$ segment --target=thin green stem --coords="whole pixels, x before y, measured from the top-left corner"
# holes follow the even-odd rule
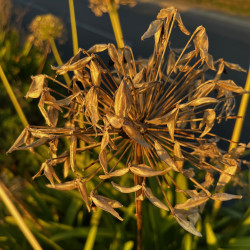
[[[118,48],[124,48],[124,43],[122,31],[121,27],[118,13],[116,9],[115,2],[114,0],[106,0],[108,9],[111,22],[113,30],[117,44]]]
[[[237,146],[237,144],[239,141],[243,125],[245,116],[246,113],[249,100],[249,93],[245,93],[242,97],[238,113],[238,117],[235,123],[235,126],[233,132],[231,141],[233,141],[230,144],[229,151]],[[245,86],[245,91],[250,91],[250,65],[247,78]]]
[[[73,51],[74,55],[77,54],[78,50],[78,40],[76,24],[75,14],[74,7],[74,0],[69,0],[70,19],[71,21],[72,38],[73,46]]]
[[[23,233],[30,244],[35,250],[42,250],[42,248],[32,233],[28,227],[20,214],[15,206],[6,193],[4,189],[6,189],[5,185],[0,181],[0,197],[5,205],[8,209],[10,213],[15,219],[20,229]]]
[[[0,78],[1,78],[5,88],[14,106],[21,121],[24,126],[24,127],[28,126],[28,122],[26,118],[18,101],[12,89],[10,84],[9,83],[1,66],[0,67]]]
[[[86,242],[84,248],[84,250],[92,250],[94,245],[97,233],[99,222],[101,218],[102,212],[102,210],[101,209],[97,209],[97,211],[93,213],[91,218],[90,225],[91,225]]]

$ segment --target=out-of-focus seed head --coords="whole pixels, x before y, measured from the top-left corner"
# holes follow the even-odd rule
[[[12,9],[12,4],[11,0],[0,0],[0,29],[3,29],[10,21]]]
[[[96,16],[102,16],[103,13],[107,13],[108,12],[107,1],[105,0],[89,0],[89,7]],[[114,1],[115,3],[116,9],[119,9],[119,5],[129,5],[130,7],[134,7],[136,4],[137,3],[133,0],[116,0]]]
[[[60,41],[64,40],[65,34],[65,30],[64,25],[61,19],[51,14],[45,14],[47,15],[42,15],[36,16],[34,20],[31,23],[29,28],[33,35],[35,42],[40,45],[44,42],[51,39],[60,39]]]

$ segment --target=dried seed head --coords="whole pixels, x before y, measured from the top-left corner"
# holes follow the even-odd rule
[[[218,200],[240,199],[239,195],[219,194],[218,191],[229,182],[241,163],[239,157],[247,146],[239,144],[237,148],[227,153],[219,149],[217,144],[218,138],[230,142],[212,133],[212,129],[216,123],[222,119],[233,118],[231,114],[235,96],[245,92],[231,80],[220,80],[224,67],[242,71],[238,65],[225,62],[221,59],[214,61],[208,52],[208,40],[204,27],[197,27],[182,50],[169,47],[169,38],[175,22],[185,35],[189,35],[176,9],[172,7],[160,11],[156,21],[152,22],[142,37],[144,39],[154,35],[155,46],[152,56],[147,60],[135,61],[131,48],[118,49],[112,44],[96,44],[87,51],[82,49],[66,63],[59,67],[53,67],[57,74],[63,74],[69,71],[73,71],[72,83],[70,87],[49,76],[41,75],[34,77],[27,97],[40,98],[39,107],[45,119],[47,126],[31,126],[26,128],[8,152],[49,144],[52,158],[46,160],[35,178],[44,173],[50,183],[50,187],[61,190],[78,189],[88,210],[96,206],[123,220],[114,208],[120,207],[120,203],[97,194],[98,189],[103,183],[108,182],[121,193],[135,193],[136,200],[142,200],[146,197],[152,204],[162,209],[169,210],[183,228],[197,236],[202,236],[194,227],[199,215],[199,210],[209,199]],[[188,198],[183,204],[171,204],[166,195],[165,187],[174,186],[176,191],[184,193]],[[110,181],[125,175],[132,175],[144,178],[142,183],[137,183],[131,187],[125,187]],[[165,199],[165,203],[155,196],[149,186],[147,178],[156,178]],[[61,184],[54,170],[55,165],[62,163],[62,171],[66,179],[71,168],[74,179]],[[79,164],[79,157],[82,152],[94,151],[99,155],[85,166]],[[182,191],[168,172],[175,172],[187,179],[189,188]],[[112,68],[107,67],[97,54],[106,50],[114,64]],[[66,140],[69,147],[62,153],[57,156],[57,146]],[[205,73],[210,70],[218,70],[213,80],[205,81]],[[94,177],[98,184],[91,191],[88,184]],[[64,89],[55,91],[51,89],[56,82]],[[199,172],[204,172],[204,181],[199,178]],[[220,176],[217,184],[214,177],[218,172]],[[30,142],[30,137],[38,138],[35,142]],[[58,116],[59,110],[64,116]],[[66,88],[68,95],[64,96]]]

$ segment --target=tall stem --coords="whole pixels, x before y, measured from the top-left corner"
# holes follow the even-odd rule
[[[136,207],[137,225],[137,250],[142,250],[143,243],[142,238],[142,229],[143,217],[142,204],[142,200],[138,200],[137,197],[139,197],[141,193],[141,190],[137,191],[135,196],[136,200],[135,201]],[[142,152],[141,147],[139,144],[135,144],[135,160],[134,158],[135,164],[141,164],[142,162]],[[142,177],[138,176],[135,175],[135,185],[141,185],[142,183]]]
[[[124,48],[124,43],[122,31],[120,23],[119,16],[116,9],[115,2],[114,0],[106,0],[108,9],[111,22],[113,30],[117,44],[118,48]]]

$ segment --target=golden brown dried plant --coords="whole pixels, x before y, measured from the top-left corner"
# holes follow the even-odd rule
[[[43,43],[49,40],[54,39],[60,39],[60,41],[63,41],[63,35],[65,31],[64,25],[61,19],[51,14],[46,14],[44,15],[39,15],[34,18],[30,25],[30,31],[31,31],[34,38],[35,43],[39,46],[43,45]]]
[[[177,10],[173,7],[160,10],[156,20],[151,23],[147,31],[143,34],[142,39],[154,36],[155,45],[153,55],[147,60],[135,61],[131,48],[127,46],[119,50],[112,44],[98,44],[87,50],[82,49],[64,65],[53,68],[59,76],[69,72],[73,74],[70,87],[47,75],[32,76],[32,83],[26,97],[40,98],[39,108],[48,126],[27,126],[8,152],[33,148],[46,144],[49,145],[51,157],[43,163],[40,170],[34,177],[45,175],[50,182],[49,187],[59,190],[78,189],[89,211],[95,207],[105,210],[121,220],[122,218],[115,209],[122,206],[119,202],[98,194],[98,188],[107,182],[121,193],[135,193],[135,202],[141,201],[146,198],[157,207],[170,211],[180,225],[192,234],[202,236],[195,227],[201,209],[209,199],[222,201],[242,198],[238,195],[220,193],[219,190],[228,183],[242,162],[238,158],[247,145],[240,144],[229,152],[221,151],[216,144],[218,140],[230,141],[210,132],[214,125],[223,119],[236,119],[232,114],[234,96],[245,92],[231,80],[220,80],[225,67],[235,70],[244,71],[240,66],[227,62],[222,59],[215,61],[208,51],[208,40],[205,28],[200,25],[191,35],[185,27]],[[183,49],[171,48],[169,40],[174,24],[188,37],[188,42]],[[188,199],[182,204],[171,204],[165,192],[171,185],[176,187],[176,192],[182,192]],[[76,161],[77,155],[94,150],[99,156],[86,166],[80,168]],[[171,171],[181,174],[189,181],[190,190],[181,190],[171,177]],[[155,196],[148,183],[148,178],[155,178],[162,192],[165,202]],[[131,187],[122,186],[117,183],[122,175],[134,175],[135,185]],[[107,51],[110,58],[114,67],[107,67],[97,53]],[[214,79],[206,80],[206,71],[214,71]],[[89,183],[94,177],[98,184],[91,190]],[[195,177],[201,172],[205,174],[203,181]],[[60,171],[64,174],[65,182],[57,177]],[[65,145],[67,140],[69,147],[63,152],[61,144]],[[52,89],[56,83],[61,87],[61,91]],[[215,180],[215,174],[219,174],[219,179]],[[86,142],[83,147],[81,141]],[[69,174],[70,168],[73,174]]]
[[[108,12],[107,1],[107,0],[89,0],[89,7],[96,16],[102,16],[103,13],[107,13]],[[137,4],[136,3],[134,0],[114,0],[114,2],[117,10],[118,8],[119,10],[119,6],[122,5],[130,5],[128,6],[133,7]],[[109,1],[111,0],[108,0]]]

